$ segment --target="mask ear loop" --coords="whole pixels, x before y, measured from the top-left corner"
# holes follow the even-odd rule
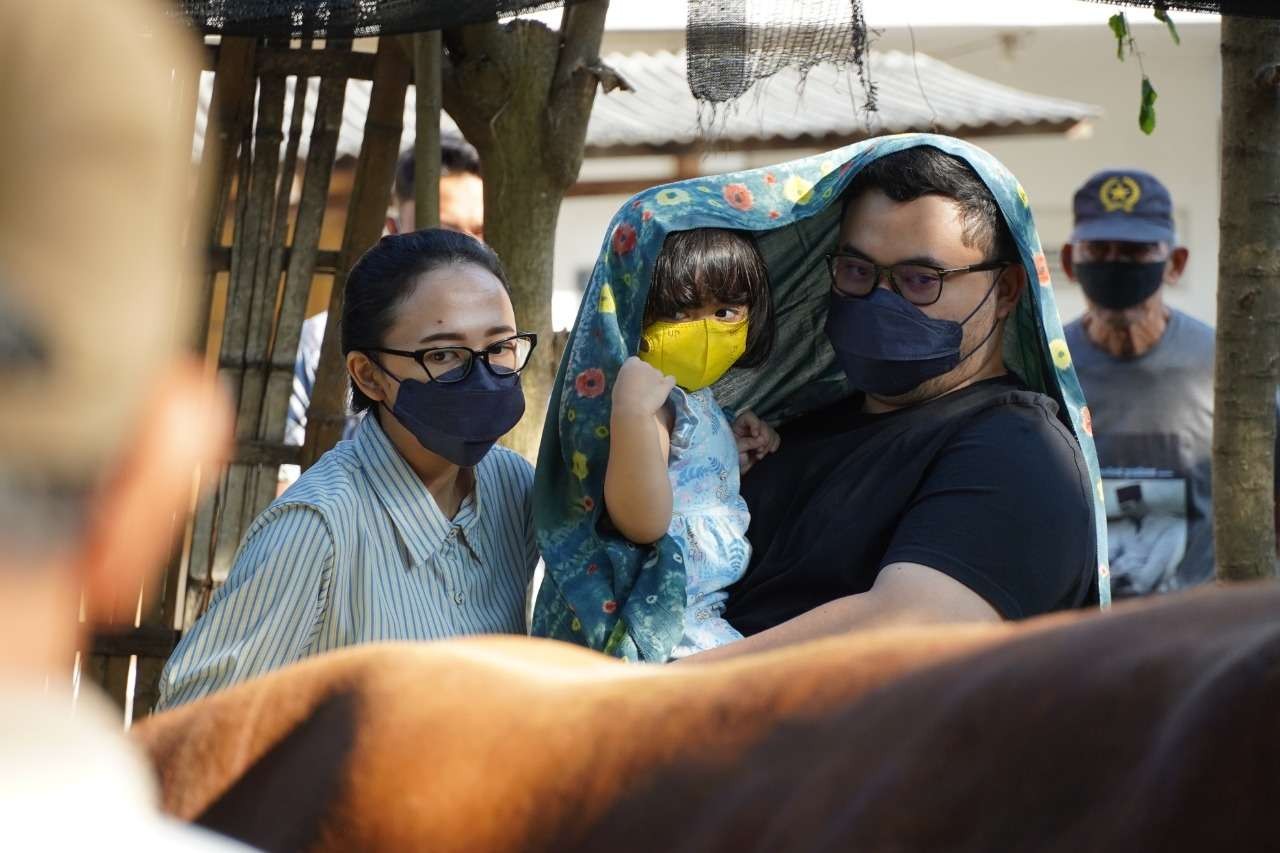
[[[977,313],[989,298],[996,288],[1005,271],[1011,267],[1004,267],[999,272],[981,301],[975,307],[959,324],[963,327]],[[974,354],[982,349],[994,334],[1000,322],[997,317],[986,335],[969,353],[962,356],[956,364],[957,367]]]
[[[402,385],[403,381],[388,370],[369,352],[362,350],[360,352],[376,367],[387,376],[397,382],[398,385]],[[377,401],[376,405],[386,411],[387,415],[399,421],[394,412],[391,406],[388,405],[386,400],[382,399]]]

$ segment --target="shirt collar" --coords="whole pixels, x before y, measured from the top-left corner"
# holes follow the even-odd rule
[[[445,517],[426,487],[399,453],[381,428],[376,416],[370,414],[363,418],[355,433],[356,454],[380,503],[391,520],[407,552],[411,569],[425,566],[447,541],[455,524]],[[478,505],[469,513],[465,501],[458,515],[459,525],[474,519],[478,514]]]

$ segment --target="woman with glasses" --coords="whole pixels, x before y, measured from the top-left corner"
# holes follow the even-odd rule
[[[253,522],[226,582],[174,652],[161,679],[160,707],[170,707],[314,654],[355,643],[389,640],[423,640],[478,633],[524,633],[526,592],[538,558],[531,516],[532,467],[520,455],[494,444],[517,424],[525,410],[519,376],[536,344],[536,336],[518,329],[502,265],[491,249],[468,235],[437,228],[385,237],[352,268],[345,287],[341,340],[350,380],[353,411],[364,414],[352,440],[338,443]]]

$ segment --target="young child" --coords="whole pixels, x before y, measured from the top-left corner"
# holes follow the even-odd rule
[[[779,446],[778,434],[751,412],[744,412],[731,427],[710,388],[731,366],[760,366],[768,356],[774,336],[774,322],[765,264],[748,235],[723,229],[700,229],[668,235],[655,264],[645,312],[640,352],[622,365],[612,391],[611,442],[605,480],[605,502],[610,521],[630,541],[647,545],[669,533],[682,547],[687,583],[686,633],[671,655],[675,659],[742,638],[722,616],[728,587],[743,576],[752,551],[745,535],[750,516],[739,491],[739,474]]]

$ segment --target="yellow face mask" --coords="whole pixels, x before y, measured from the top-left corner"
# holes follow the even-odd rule
[[[674,377],[678,386],[688,391],[696,391],[715,383],[745,353],[749,320],[745,319],[735,323],[725,323],[712,317],[699,320],[676,322],[657,321],[643,330],[639,358],[665,374]]]

